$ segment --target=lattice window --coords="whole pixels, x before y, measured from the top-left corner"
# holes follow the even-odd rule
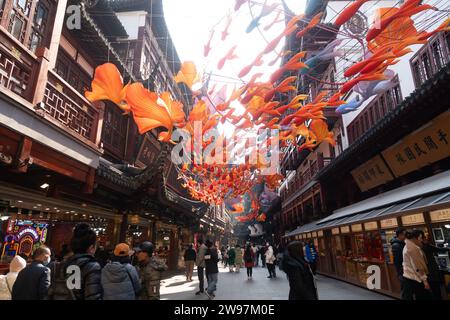
[[[55,70],[60,76],[64,79],[74,88],[79,92],[82,93],[90,87],[91,77],[71,58],[60,48],[58,54]]]
[[[105,149],[120,157],[124,156],[125,148],[125,142],[127,130],[128,122],[128,118],[124,116],[121,110],[116,106],[106,101],[107,104],[105,110],[104,120],[103,124],[102,141]]]

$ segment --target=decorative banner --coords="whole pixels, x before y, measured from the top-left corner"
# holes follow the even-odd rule
[[[432,222],[449,221],[450,221],[450,208],[446,208],[448,209],[445,209],[433,211],[430,212],[430,218]]]
[[[395,175],[399,177],[450,156],[450,111],[447,111],[434,119],[413,133],[407,136],[401,141],[382,152],[382,154]]]
[[[397,218],[391,218],[389,219],[385,219],[380,221],[381,228],[384,229],[393,228],[398,226]]]
[[[380,185],[384,184],[389,181],[393,180],[394,178],[387,167],[385,163],[382,159],[380,155],[378,155],[352,171],[351,172],[353,177],[361,191],[366,191]]]
[[[367,231],[377,230],[378,228],[377,222],[375,221],[371,222],[368,222],[364,223],[364,229]]]
[[[421,213],[417,214],[409,215],[401,217],[402,221],[402,224],[405,226],[413,225],[424,224],[425,223],[423,214]]]
[[[361,232],[362,230],[362,224],[355,224],[351,226],[352,233],[353,232]]]

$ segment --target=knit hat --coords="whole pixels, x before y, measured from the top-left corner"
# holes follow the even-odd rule
[[[12,272],[19,272],[26,267],[26,262],[21,256],[17,255],[12,259],[12,260],[9,267],[9,271]]]

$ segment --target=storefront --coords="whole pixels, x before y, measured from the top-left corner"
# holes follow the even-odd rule
[[[72,236],[72,231],[75,225],[81,222],[89,223],[97,234],[98,247],[111,248],[117,241],[120,229],[121,216],[107,209],[84,203],[80,203],[59,199],[45,197],[38,193],[27,190],[1,186],[0,191],[0,259],[1,263],[0,272],[6,271],[9,262],[17,253],[29,257],[37,246],[44,243],[51,248],[54,257],[58,257],[63,245],[69,244]]]
[[[450,172],[445,172],[434,176],[363,201],[339,210],[323,220],[305,225],[286,235],[287,240],[313,241],[319,253],[318,271],[323,274],[343,280],[364,287],[369,275],[367,271],[369,266],[375,265],[379,267],[381,272],[380,292],[396,297],[400,297],[400,285],[393,262],[392,250],[390,241],[395,235],[395,229],[401,226],[407,229],[421,229],[434,245],[441,247],[450,248]],[[450,282],[450,266],[448,253],[441,253],[436,258],[445,279],[444,285],[447,289]]]

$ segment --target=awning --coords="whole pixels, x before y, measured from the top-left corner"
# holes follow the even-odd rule
[[[363,212],[367,212],[369,210],[386,206],[410,199],[414,200],[424,195],[438,192],[450,188],[450,170],[433,176],[407,185],[381,194],[349,206],[337,210],[331,215],[320,221],[323,222],[329,221]]]

